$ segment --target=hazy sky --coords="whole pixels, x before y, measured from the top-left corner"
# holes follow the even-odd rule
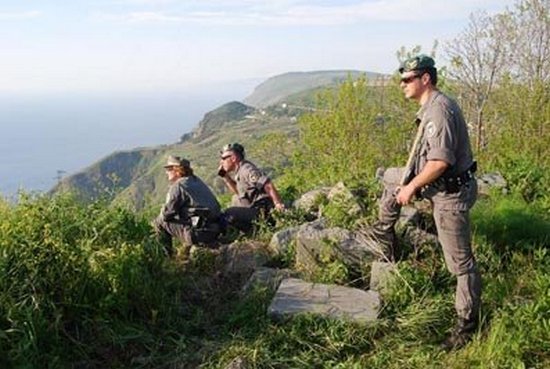
[[[185,89],[214,82],[267,77],[289,71],[340,69],[354,69],[391,73],[397,68],[395,52],[402,46],[422,45],[425,51],[429,51],[435,39],[443,42],[457,36],[466,27],[470,13],[483,9],[491,13],[502,11],[513,4],[513,0],[463,0],[459,1],[423,0],[202,0],[0,0],[0,93],[20,94],[62,92],[123,92],[127,91]]]

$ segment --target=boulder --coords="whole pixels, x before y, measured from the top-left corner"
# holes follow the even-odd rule
[[[299,231],[299,227],[291,227],[293,228],[288,228],[275,233],[273,235],[269,244],[269,250],[275,255],[284,255],[288,251],[291,246],[292,242],[294,242],[296,235]]]
[[[268,309],[268,313],[274,318],[279,318],[291,316],[298,314],[309,313],[337,319],[342,319],[354,321],[361,323],[371,322],[377,319],[380,306],[380,298],[378,293],[374,291],[366,291],[354,288],[335,285],[319,284],[308,282],[294,278],[287,278],[282,281]]]
[[[223,250],[224,268],[224,272],[228,274],[250,274],[255,270],[264,265],[270,260],[270,254],[265,243],[254,241],[246,241],[244,242],[235,242],[229,245]]]
[[[403,206],[401,209],[400,216],[398,220],[397,225],[399,227],[414,226],[418,226],[420,221],[420,212],[415,207],[407,206]]]
[[[247,359],[240,356],[238,356],[232,360],[224,369],[247,369],[250,367]]]
[[[327,198],[331,204],[338,204],[346,207],[348,213],[352,216],[359,216],[363,211],[361,206],[356,195],[342,182],[338,182],[333,188],[331,188],[327,196]]]
[[[370,289],[374,291],[378,291],[382,294],[387,293],[389,285],[395,276],[395,274],[397,267],[395,263],[375,261],[371,265]]]
[[[413,227],[409,227],[405,229],[403,234],[403,238],[410,244],[416,248],[426,244],[431,245],[437,245],[437,236],[424,230],[420,228]]]
[[[291,277],[294,273],[289,269],[279,269],[264,267],[260,267],[252,274],[242,289],[242,293],[247,294],[252,288],[266,288],[272,291],[276,290],[283,279]]]
[[[294,202],[294,207],[305,211],[309,213],[317,213],[319,209],[319,205],[323,202],[323,199],[326,199],[329,192],[331,188],[325,187],[323,188],[317,189],[307,192]]]
[[[494,173],[487,173],[482,175],[477,178],[478,190],[479,194],[483,196],[489,196],[491,191],[495,189],[502,191],[502,193],[507,193],[508,189],[507,188],[508,185],[506,181],[498,171]]]
[[[356,234],[348,230],[341,228],[326,228],[323,222],[313,222],[302,225],[296,235],[296,264],[300,267],[306,270],[314,270],[319,266],[319,262],[327,253],[344,262],[344,264],[353,270],[361,270],[364,263],[372,261],[374,257],[371,251],[366,244],[360,241]]]

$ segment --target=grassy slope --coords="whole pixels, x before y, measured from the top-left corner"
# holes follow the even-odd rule
[[[474,210],[476,252],[484,278],[483,327],[469,346],[459,352],[447,354],[437,349],[437,343],[452,325],[453,281],[446,272],[439,249],[425,249],[399,264],[400,276],[385,300],[380,320],[369,327],[307,316],[275,323],[265,315],[271,294],[258,289],[247,297],[240,296],[238,280],[221,277],[210,252],[196,254],[190,264],[164,260],[158,246],[149,235],[147,220],[127,211],[98,203],[83,205],[66,196],[52,199],[22,199],[17,207],[0,201],[0,364],[4,368],[20,367],[137,368],[168,367],[195,368],[222,368],[238,354],[258,368],[547,368],[550,363],[550,259],[548,253],[550,222],[534,206],[508,198],[481,201]]]
[[[349,77],[356,78],[365,72],[350,70],[343,70],[339,71],[294,72],[287,73],[270,78],[255,88],[254,93],[243,101],[249,105],[260,108],[264,108],[282,102],[287,96],[323,86],[339,84],[344,81]],[[367,72],[368,78],[376,78],[379,74]]]

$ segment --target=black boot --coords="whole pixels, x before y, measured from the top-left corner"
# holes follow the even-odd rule
[[[465,346],[472,339],[473,335],[477,329],[477,319],[473,319],[467,320],[462,318],[458,318],[457,323],[455,327],[448,337],[441,343],[440,347],[445,351],[450,351],[459,349]]]

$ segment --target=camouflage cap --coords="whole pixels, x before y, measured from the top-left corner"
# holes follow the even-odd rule
[[[230,151],[238,153],[241,157],[244,157],[245,153],[245,149],[244,148],[241,144],[237,143],[232,143],[224,146],[220,152],[220,154],[223,154],[225,152]]]
[[[435,63],[434,59],[427,55],[423,54],[418,55],[410,58],[406,60],[400,65],[399,69],[399,73],[403,73],[416,70],[420,70],[432,68],[435,68]]]
[[[178,156],[169,155],[166,163],[163,168],[178,166],[190,168],[190,164],[189,160],[182,158]]]

